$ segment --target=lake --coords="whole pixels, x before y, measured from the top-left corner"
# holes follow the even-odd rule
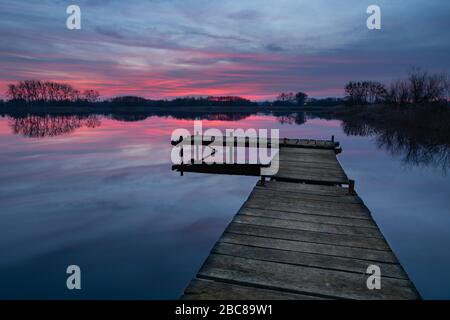
[[[215,242],[248,196],[257,180],[253,177],[185,173],[183,177],[172,169],[170,135],[177,128],[193,129],[193,118],[177,116],[92,116],[82,116],[0,118],[0,299],[95,299],[177,299],[201,266]],[[352,134],[340,120],[301,115],[246,114],[242,115],[205,115],[204,128],[279,128],[281,137],[327,139],[334,135],[344,149],[338,158],[349,177],[356,180],[356,190],[369,208],[381,230],[423,298],[434,299],[450,299],[450,180],[445,167],[436,162],[410,161],[410,150],[383,143],[377,135]],[[69,291],[66,287],[66,267],[75,264],[82,269],[82,290]]]

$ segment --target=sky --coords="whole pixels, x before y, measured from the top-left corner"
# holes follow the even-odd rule
[[[105,97],[124,95],[138,95],[153,99],[197,95],[237,95],[256,100],[273,99],[281,91],[303,91],[314,97],[342,96],[345,83],[351,80],[376,80],[388,83],[405,75],[414,66],[436,72],[448,72],[450,68],[450,0],[343,0],[339,1],[321,0],[133,0],[87,0],[75,1],[44,0],[38,1],[0,0],[0,96],[4,97],[8,83],[29,79],[49,80],[69,83],[81,90],[96,89]],[[81,30],[67,30],[66,25],[66,7],[76,3],[81,9]],[[367,7],[373,3],[381,7],[381,30],[370,30],[366,28]]]

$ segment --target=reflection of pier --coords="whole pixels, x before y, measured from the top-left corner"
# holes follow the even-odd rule
[[[354,191],[353,182],[349,180],[336,158],[338,144],[333,141],[284,140],[280,141],[279,162],[279,171],[264,183],[264,179],[257,184],[246,201],[215,245],[199,272],[186,289],[182,299],[416,299],[420,297],[374,221],[368,209]],[[212,165],[204,163],[179,165],[173,168],[180,171],[215,173],[242,174],[259,176],[261,168],[256,165]],[[381,288],[370,290],[366,284],[370,275],[366,273],[370,265],[379,266],[381,273]]]

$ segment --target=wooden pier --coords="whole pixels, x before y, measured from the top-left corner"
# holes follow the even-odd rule
[[[354,184],[347,176],[335,156],[340,150],[334,141],[283,139],[280,143],[279,159],[280,169],[269,181],[259,181],[248,198],[220,238],[196,276],[185,290],[183,299],[416,299],[420,296],[374,221],[369,210],[353,189]],[[379,266],[381,273],[381,289],[369,289],[367,285],[367,268],[372,265]],[[205,172],[205,166],[192,165],[182,168],[186,171]],[[257,170],[252,168],[254,176]]]

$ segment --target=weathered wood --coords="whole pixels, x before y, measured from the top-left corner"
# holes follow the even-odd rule
[[[342,170],[338,171],[339,170],[333,170],[326,168],[303,168],[291,166],[291,167],[287,166],[283,166],[282,162],[280,168],[276,176],[280,176],[288,174],[297,175],[303,175],[308,176],[312,178],[319,175],[322,179],[330,177],[337,179],[342,179],[345,183],[348,182],[348,178]]]
[[[319,170],[324,170],[335,171],[340,173],[343,172],[343,171],[339,164],[334,162],[327,163],[325,162],[320,163],[316,162],[312,162],[297,160],[288,160],[284,158],[282,158],[278,161],[280,161],[280,166],[281,168],[286,167],[300,167],[303,169]]]
[[[254,246],[259,247],[301,252],[314,253],[331,256],[352,258],[364,260],[369,260],[373,262],[397,263],[395,256],[389,251],[381,251],[369,249],[356,248],[333,245],[308,242],[304,242],[252,236],[224,233],[219,241],[235,244]]]
[[[361,236],[334,234],[323,233],[308,231],[300,231],[292,229],[286,229],[275,227],[270,227],[236,223],[231,223],[226,230],[226,232],[231,233],[255,236],[277,239],[291,240],[322,244],[328,244],[347,247],[363,248],[377,250],[383,250],[390,251],[389,247],[384,239],[372,238],[368,238]]]
[[[294,204],[296,203],[282,202],[277,203],[275,199],[263,198],[255,196],[252,200],[245,205],[250,208],[265,209],[275,210],[298,213],[302,213],[322,215],[340,217],[355,218],[364,219],[371,219],[369,212],[363,208],[359,208],[358,210],[352,211],[349,209],[345,210],[341,209],[334,209],[329,207],[317,205],[313,203],[308,203],[304,201],[299,201],[299,205]]]
[[[278,227],[287,229],[302,230],[336,234],[360,235],[368,237],[383,238],[380,232],[376,228],[362,227],[349,226],[330,224],[307,222],[303,221],[289,220],[248,215],[244,214],[241,214],[235,217],[234,221],[241,223],[274,227]]]
[[[350,299],[417,299],[418,296],[408,280],[385,278],[384,283],[380,290],[369,290],[366,285],[366,275],[361,275],[345,272],[286,264],[235,257],[211,254],[197,276],[201,278],[212,279],[257,286],[268,289],[333,298]]]
[[[265,188],[268,189],[284,191],[289,192],[295,192],[306,193],[315,195],[330,196],[349,196],[347,191],[345,188],[325,186],[319,185],[314,185],[302,183],[291,183],[276,181],[271,181],[266,184]],[[356,195],[351,197],[357,197]]]
[[[228,141],[226,136],[217,137],[194,135],[195,136],[185,137],[180,140],[172,141],[172,145],[194,145],[192,144],[211,146],[224,146],[233,144],[235,147],[236,145],[249,147],[262,145],[263,146],[269,146],[276,142],[281,146],[292,148],[325,149],[334,150],[339,146],[339,142],[324,140],[302,139],[296,139],[282,138],[275,141],[270,138],[253,138],[242,136],[244,137],[233,137],[232,142]]]
[[[311,168],[312,169],[325,169],[335,171],[342,171],[342,169],[339,164],[334,161],[324,162],[303,161],[303,160],[281,158],[280,160],[279,158],[280,167],[298,166],[307,169]]]
[[[187,300],[246,300],[250,298],[256,300],[322,300],[325,298],[316,297],[308,295],[297,294],[286,292],[281,292],[277,290],[272,290],[264,289],[253,286],[237,285],[224,282],[204,279],[194,279],[189,285],[185,292],[185,294],[182,299]]]
[[[348,211],[365,213],[369,213],[369,210],[361,203],[355,203],[336,201],[318,201],[301,197],[300,196],[295,199],[295,197],[281,196],[275,192],[269,196],[270,193],[254,189],[249,198],[249,201],[257,203],[260,202],[264,204],[276,201],[277,203],[281,202],[280,205],[290,206],[294,205],[300,206],[304,208],[317,208],[323,210],[329,209],[335,211],[344,211],[348,212]]]
[[[212,251],[214,253],[258,260],[284,263],[328,269],[334,270],[351,272],[361,274],[365,273],[370,262],[364,260],[330,256],[312,253],[296,252],[275,249],[232,244],[223,242],[218,242]],[[396,264],[382,263],[378,263],[383,272],[383,276],[402,279],[408,279],[400,266]]]
[[[309,222],[342,226],[366,227],[371,228],[376,228],[373,223],[369,220],[365,219],[356,219],[339,217],[335,217],[316,215],[300,213],[296,213],[280,211],[272,210],[267,210],[251,208],[243,208],[240,212],[241,215],[247,215],[267,218],[280,219],[289,221],[292,220],[302,222]]]
[[[328,185],[347,184],[349,179],[345,176],[347,175],[335,174],[333,172],[321,171],[315,171],[301,170],[299,169],[295,170],[291,170],[288,168],[280,168],[278,172],[274,175],[274,179],[282,181],[299,182],[304,182],[314,184],[324,184]]]
[[[340,196],[326,195],[317,194],[305,192],[295,191],[283,191],[271,188],[271,186],[266,186],[262,187],[257,185],[254,190],[261,194],[265,194],[282,198],[299,199],[315,201],[324,202],[334,202],[356,204],[363,204],[362,200],[358,197],[351,195],[349,195],[346,191],[345,195]]]
[[[185,290],[184,299],[317,299],[321,298],[344,299],[420,299],[419,295],[373,219],[369,210],[355,192],[349,195],[349,189],[340,185],[349,185],[350,181],[336,158],[338,144],[326,141],[283,139],[280,143],[280,169],[271,181],[256,185],[246,201],[224,232],[196,277]],[[369,290],[366,284],[369,275],[365,274],[369,265],[377,265],[381,270],[381,290]],[[259,168],[254,166],[240,168],[244,175]],[[215,172],[210,167],[202,171]],[[231,172],[227,169],[221,173]]]

